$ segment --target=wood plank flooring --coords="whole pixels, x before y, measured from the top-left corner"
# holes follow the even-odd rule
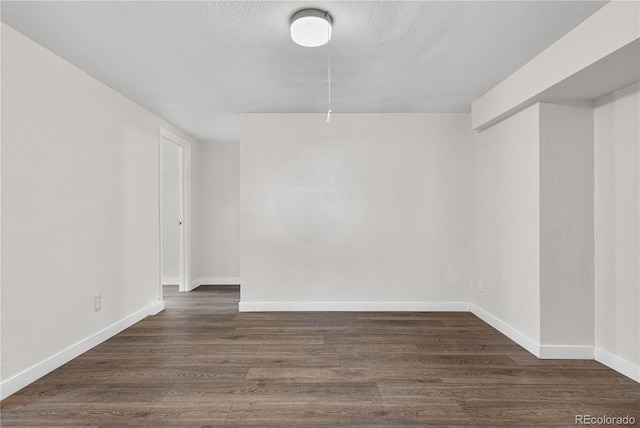
[[[165,288],[166,310],[137,324],[1,402],[1,426],[120,427],[124,426],[213,427],[264,427],[305,426],[343,427],[518,426],[574,426],[575,415],[612,416],[633,416],[640,427],[640,385],[594,361],[574,360],[539,360],[470,313],[238,313],[239,290],[238,286],[203,286],[190,293],[178,293],[174,288]]]

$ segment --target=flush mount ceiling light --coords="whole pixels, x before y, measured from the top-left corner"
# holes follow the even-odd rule
[[[314,47],[321,46],[327,43],[331,39],[332,19],[328,12],[323,11],[316,9],[304,9],[295,13],[291,19],[290,31],[292,40],[299,45],[306,47]]]

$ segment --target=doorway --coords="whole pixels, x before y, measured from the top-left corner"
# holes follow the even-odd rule
[[[160,148],[160,225],[161,273],[160,296],[164,285],[176,285],[179,291],[190,291],[189,258],[189,197],[189,188],[190,152],[189,143],[165,129],[161,129]]]

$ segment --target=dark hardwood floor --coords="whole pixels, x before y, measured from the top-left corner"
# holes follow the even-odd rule
[[[122,426],[213,426],[270,427],[297,426],[355,427],[500,426],[574,426],[575,415],[610,416],[633,416],[640,427],[640,385],[594,361],[574,360],[539,360],[470,313],[238,313],[239,288],[235,286],[203,286],[188,294],[169,288],[165,289],[166,311],[146,319],[1,402],[1,426],[117,427]]]

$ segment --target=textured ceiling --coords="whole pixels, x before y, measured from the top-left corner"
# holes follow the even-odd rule
[[[357,1],[335,2],[270,1],[184,2],[173,1],[107,2],[3,2],[1,20],[161,117],[201,140],[233,140],[238,138],[238,112],[323,112],[327,110],[327,47],[303,48],[290,41],[288,29],[290,16],[300,8],[317,7],[330,11],[334,20],[333,37],[330,44],[332,68],[332,111],[337,112],[467,112],[472,102],[607,3],[598,1],[469,1]]]

